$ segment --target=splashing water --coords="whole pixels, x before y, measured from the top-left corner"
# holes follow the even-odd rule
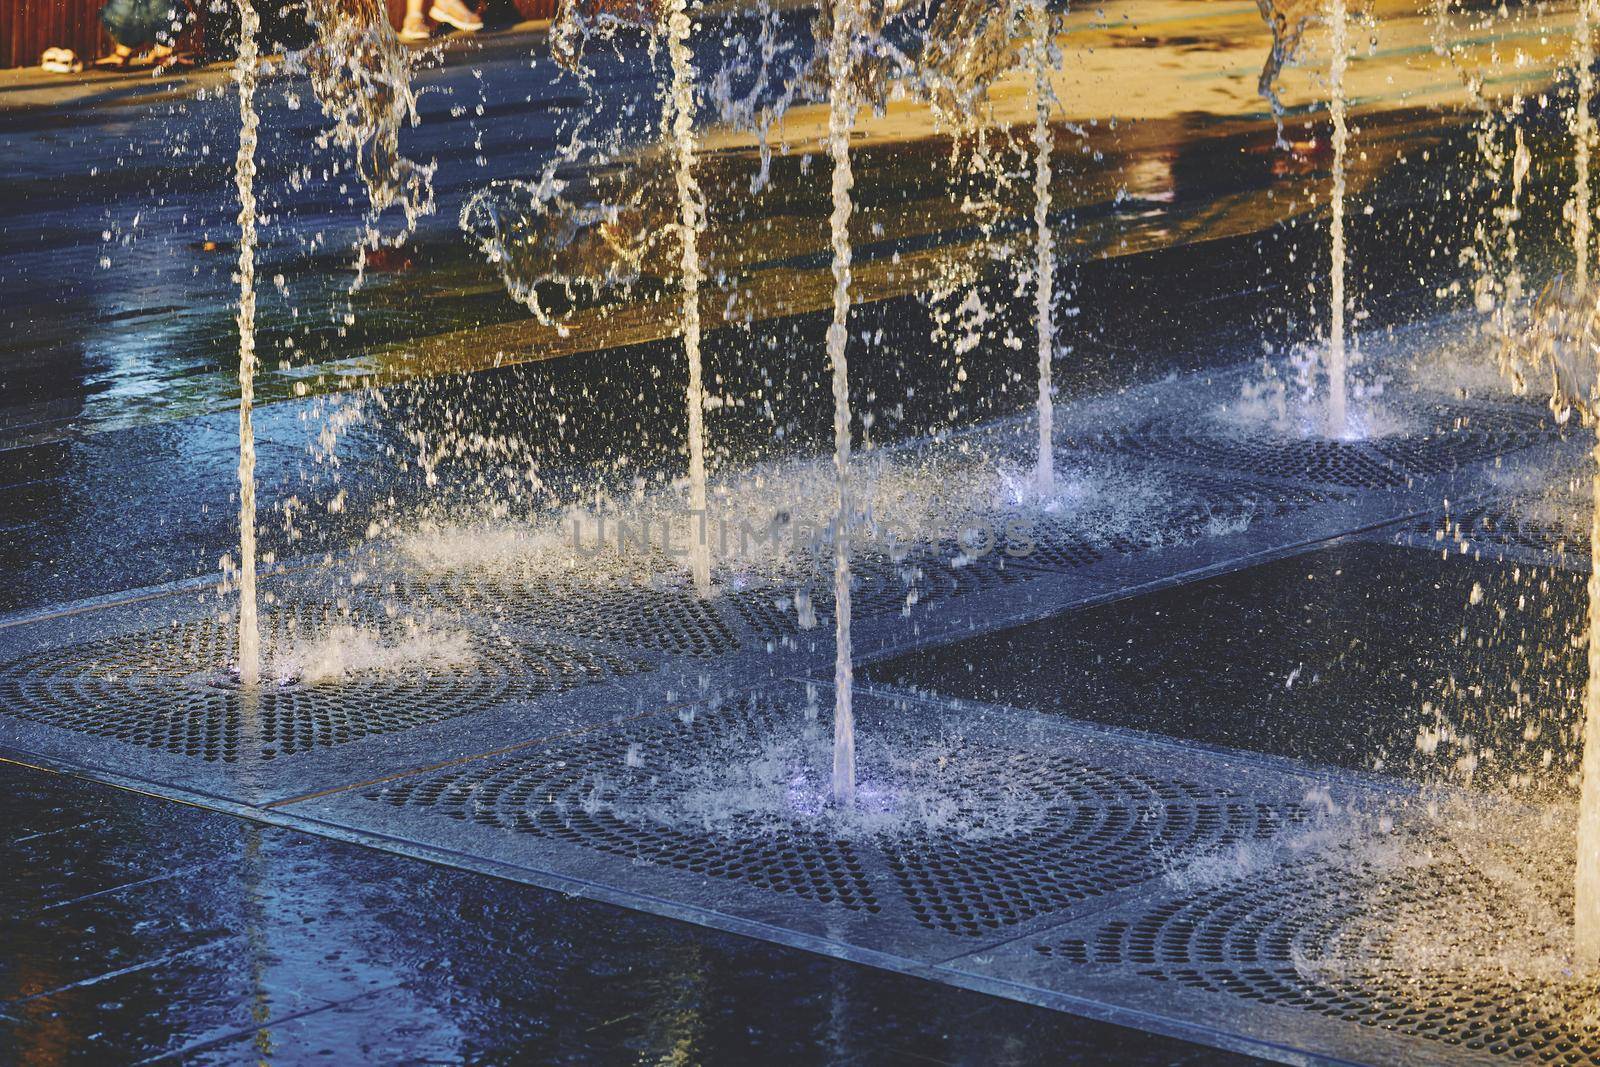
[[[601,293],[627,295],[643,276],[646,261],[658,254],[659,234],[639,225],[647,182],[619,191],[570,186],[549,167],[538,181],[496,181],[471,195],[463,204],[459,224],[500,274],[510,297],[527,307],[541,324],[558,325],[582,299]],[[557,288],[562,298],[551,300]]]
[[[645,5],[611,5],[584,0],[562,0],[551,25],[549,45],[555,63],[573,76],[593,106],[580,109],[564,134],[559,147],[533,180],[497,180],[471,194],[462,205],[458,224],[500,274],[510,297],[528,307],[542,325],[554,326],[562,337],[568,335],[565,320],[580,301],[607,293],[626,296],[644,276],[647,260],[654,269],[670,248],[665,235],[679,227],[655,216],[654,194],[662,188],[664,166],[675,162],[658,152],[633,159],[607,182],[604,168],[588,168],[580,180],[562,174],[593,150],[604,163],[606,154],[587,132],[602,111],[584,56],[590,43],[609,41],[630,30],[659,31]],[[666,123],[674,98],[669,92],[661,115]],[[560,289],[565,298],[552,301],[552,289]]]
[[[400,635],[390,638],[369,627],[342,624],[313,639],[291,644],[276,650],[271,663],[272,674],[280,684],[327,685],[372,676],[424,675],[469,667],[477,660],[471,642],[463,631],[438,631],[422,626],[410,626]]]
[[[381,0],[310,0],[306,19],[317,36],[311,46],[294,58],[304,68],[323,111],[333,126],[315,140],[319,149],[332,147],[351,153],[369,198],[368,231],[361,247],[364,264],[366,250],[384,243],[373,224],[384,211],[398,203],[405,216],[405,229],[389,243],[402,244],[422,217],[434,211],[432,181],[435,165],[412,162],[399,151],[400,129],[419,124],[415,95],[411,88],[411,53],[398,41]]]
[[[875,737],[863,745],[856,803],[847,808],[831,803],[829,776],[831,756],[826,733],[810,721],[801,729],[758,729],[754,723],[744,723],[710,739],[691,761],[658,761],[655,751],[635,745],[624,759],[625,767],[647,769],[661,781],[635,794],[625,773],[597,779],[584,802],[591,812],[608,810],[626,822],[747,839],[790,835],[799,827],[848,840],[954,838],[968,843],[1002,840],[1030,833],[1047,820],[1059,799],[1018,773],[1016,754],[996,752],[951,733],[935,737]]]
[[[1277,81],[1284,67],[1294,59],[1298,50],[1306,27],[1315,15],[1314,0],[1257,0],[1258,8],[1263,19],[1272,30],[1273,43],[1258,80],[1257,93],[1267,101],[1273,114],[1276,130],[1276,147],[1286,150],[1291,147],[1284,135],[1284,122],[1285,108],[1277,89]]]
[[[1050,25],[1044,0],[1034,0],[1028,13],[1033,40],[1034,86],[1036,110],[1033,139],[1035,149],[1036,307],[1038,338],[1038,429],[1039,439],[1036,478],[1039,495],[1048,497],[1054,485],[1053,454],[1053,403],[1051,395],[1051,366],[1054,344],[1053,289],[1055,261],[1053,238],[1049,222],[1051,192],[1053,139],[1048,120],[1053,95],[1050,80]]]
[[[831,230],[834,278],[833,319],[826,336],[835,405],[834,425],[837,490],[836,529],[834,545],[834,579],[836,639],[833,798],[840,806],[853,805],[855,797],[855,750],[852,685],[850,556],[847,524],[851,512],[849,474],[851,441],[847,354],[852,252],[848,227],[852,211],[852,175],[849,139],[854,118],[855,102],[851,60],[856,16],[855,0],[837,0],[832,6],[833,22],[828,55],[830,89],[828,138],[833,167]]]
[[[1345,346],[1345,249],[1344,216],[1346,151],[1348,138],[1344,81],[1348,56],[1346,0],[1330,0],[1330,114],[1332,123],[1333,171],[1330,197],[1331,281],[1330,333],[1327,359],[1328,399],[1328,434],[1335,438],[1343,438],[1347,431],[1347,356]]]
[[[688,373],[687,398],[687,425],[689,464],[690,515],[704,517],[707,509],[704,421],[705,400],[702,373],[699,291],[702,275],[697,242],[704,223],[704,207],[693,171],[696,143],[693,130],[696,113],[695,73],[688,41],[691,26],[684,0],[670,0],[665,21],[672,71],[672,87],[664,105],[675,147],[675,170],[680,216],[682,308],[682,333]],[[702,525],[691,534],[689,549],[691,573],[697,594],[705,598],[711,593],[709,540]]]
[[[258,17],[250,0],[239,0],[240,38],[234,76],[238,86],[241,124],[236,166],[236,180],[240,203],[239,279],[240,299],[238,312],[240,401],[239,406],[240,555],[237,579],[239,606],[238,671],[241,683],[250,688],[258,682],[260,670],[260,639],[256,581],[256,530],[255,449],[252,420],[254,393],[256,296],[254,286],[256,240],[255,154],[259,121],[253,104],[258,75]]]
[[[1550,402],[1558,422],[1566,422],[1574,411],[1597,435],[1591,461],[1591,501],[1600,504],[1600,419],[1596,419],[1596,387],[1600,372],[1595,353],[1600,350],[1600,309],[1589,286],[1557,277],[1532,309],[1530,327],[1524,340],[1509,339],[1500,364],[1522,388],[1535,375],[1545,375],[1554,386]],[[1576,963],[1586,967],[1600,966],[1600,508],[1592,508],[1590,531],[1590,571],[1588,579],[1587,679],[1584,691],[1580,799],[1577,823],[1577,851],[1574,881],[1574,947]]]

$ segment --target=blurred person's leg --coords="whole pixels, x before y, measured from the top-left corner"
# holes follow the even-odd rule
[[[431,27],[425,18],[423,12],[424,0],[407,0],[407,9],[399,36],[402,41],[413,42],[427,40],[431,35]]]

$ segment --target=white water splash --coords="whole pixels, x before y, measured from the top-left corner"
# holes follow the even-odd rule
[[[1266,436],[1294,440],[1326,437],[1335,423],[1331,398],[1317,393],[1303,381],[1289,380],[1273,366],[1265,376],[1243,382],[1238,396],[1198,415],[1215,431],[1242,437]],[[1358,385],[1347,398],[1340,422],[1345,440],[1373,440],[1417,431],[1423,428],[1414,414],[1387,400],[1380,383],[1363,388]]]
[[[1591,517],[1591,560],[1588,584],[1588,638],[1579,816],[1578,820],[1574,910],[1575,957],[1589,967],[1600,965],[1600,420],[1595,420],[1596,443],[1594,453],[1593,491],[1596,504]],[[1577,101],[1572,114],[1572,132],[1577,170],[1573,199],[1573,228],[1576,292],[1586,306],[1594,300],[1588,289],[1590,218],[1589,165],[1594,126],[1590,110],[1594,87],[1592,67],[1595,59],[1592,35],[1595,20],[1592,0],[1578,0],[1574,32],[1576,59]],[[1593,382],[1593,349],[1586,346],[1578,352],[1583,365],[1573,377],[1589,372],[1588,382]],[[1592,391],[1579,392],[1580,400],[1593,401]]]
[[[700,757],[660,768],[665,789],[651,789],[648,803],[630,798],[617,782],[602,782],[591,798],[596,808],[611,810],[626,821],[661,824],[674,829],[749,838],[793,833],[797,825],[849,839],[935,836],[973,842],[1003,839],[1029,832],[1046,820],[1054,797],[1043,795],[1026,774],[1007,774],[1007,763],[1014,755],[978,755],[958,737],[928,740],[866,740],[860,752],[860,774],[853,803],[846,807],[834,801],[831,777],[832,747],[825,730],[812,723],[806,729],[775,736],[742,730],[715,738]]]
[[[277,680],[305,685],[333,684],[373,675],[422,675],[471,666],[477,657],[465,632],[446,632],[423,627],[409,627],[398,636],[389,636],[373,628],[342,624],[317,637],[275,651],[271,659],[271,673]]]

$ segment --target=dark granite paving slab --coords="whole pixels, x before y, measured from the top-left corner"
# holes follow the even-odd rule
[[[1472,729],[1507,769],[1536,767],[1549,740],[1531,744],[1520,737],[1526,722],[1492,709],[1533,707],[1554,730],[1577,721],[1583,654],[1570,640],[1583,629],[1583,577],[1570,572],[1352,540],[1255,566],[873,664],[861,673],[870,680],[966,699],[1005,704],[1322,764],[1393,771],[1438,769],[1440,762],[1417,753],[1417,733],[1441,716]]]

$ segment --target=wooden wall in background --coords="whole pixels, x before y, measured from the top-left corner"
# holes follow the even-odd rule
[[[110,51],[111,43],[97,16],[105,0],[0,0],[0,67],[36,66],[44,49],[51,47],[71,48],[86,61]]]
[[[37,65],[44,50],[51,47],[71,48],[86,64],[110,51],[111,43],[97,16],[105,0],[0,0],[0,68]],[[553,17],[556,0],[496,0],[493,6],[500,9],[490,13],[491,25],[511,19],[545,19]],[[405,0],[386,0],[392,21],[398,27],[405,11]],[[191,6],[203,13],[206,3],[201,0]],[[196,31],[194,47],[198,47],[198,35]]]

